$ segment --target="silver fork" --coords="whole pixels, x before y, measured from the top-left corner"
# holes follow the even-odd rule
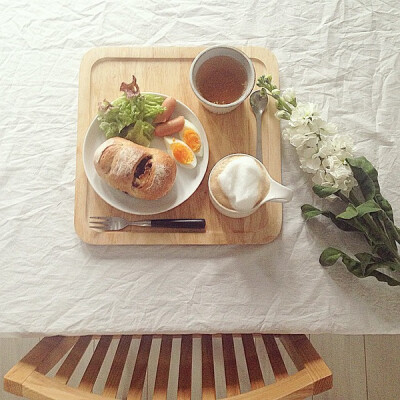
[[[89,219],[89,228],[96,229],[103,231],[116,231],[121,230],[130,225],[145,227],[159,227],[181,229],[205,229],[205,219],[155,219],[145,220],[129,221],[123,218],[117,217],[91,216]]]

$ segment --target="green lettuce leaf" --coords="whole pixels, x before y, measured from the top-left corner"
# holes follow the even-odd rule
[[[107,139],[117,136],[124,137],[137,143],[142,145],[149,146],[153,137],[154,126],[152,124],[155,117],[165,111],[165,107],[161,106],[164,100],[164,97],[152,94],[140,94],[128,98],[126,92],[111,103],[105,100],[99,104],[98,119],[100,128],[104,133]],[[128,134],[125,128],[129,127],[129,133],[139,121],[139,124],[133,133]]]

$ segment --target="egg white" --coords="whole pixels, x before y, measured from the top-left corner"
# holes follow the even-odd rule
[[[195,154],[192,150],[186,143],[181,140],[177,139],[173,137],[164,137],[164,141],[167,149],[167,153],[180,165],[185,168],[187,168],[192,169],[196,167],[197,163],[197,159]],[[187,164],[182,163],[175,158],[172,150],[172,146],[170,146],[174,143],[179,143],[185,147],[193,156],[193,159],[191,163]]]
[[[183,142],[183,136],[184,132],[186,129],[190,129],[197,133],[200,139],[200,147],[199,151],[194,153],[196,156],[201,157],[202,157],[204,152],[203,145],[202,140],[201,142],[201,137],[198,131],[194,125],[189,121],[185,119],[185,123],[183,129],[179,132],[179,136]]]

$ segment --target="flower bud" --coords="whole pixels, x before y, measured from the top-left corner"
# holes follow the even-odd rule
[[[275,113],[275,117],[279,119],[284,119],[289,120],[290,118],[289,114],[284,110],[280,110]]]
[[[266,88],[262,87],[260,90],[260,94],[262,97],[266,97],[268,94]]]

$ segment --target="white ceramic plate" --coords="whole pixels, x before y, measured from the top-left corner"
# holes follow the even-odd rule
[[[198,157],[198,161],[197,166],[193,169],[187,169],[177,165],[177,173],[174,185],[170,192],[165,196],[157,200],[149,200],[137,199],[111,187],[97,174],[93,162],[95,150],[106,140],[104,133],[100,130],[97,116],[92,122],[86,134],[83,147],[83,158],[84,168],[88,179],[95,192],[106,202],[115,208],[128,213],[140,215],[150,215],[164,212],[174,208],[186,201],[193,194],[200,184],[206,172],[209,158],[209,148],[206,134],[202,125],[196,115],[186,106],[178,100],[172,118],[181,115],[195,126],[201,138],[204,149],[203,157]],[[152,142],[151,146],[166,151],[166,149],[163,138],[155,137]],[[165,97],[167,96],[157,93],[151,93]]]

